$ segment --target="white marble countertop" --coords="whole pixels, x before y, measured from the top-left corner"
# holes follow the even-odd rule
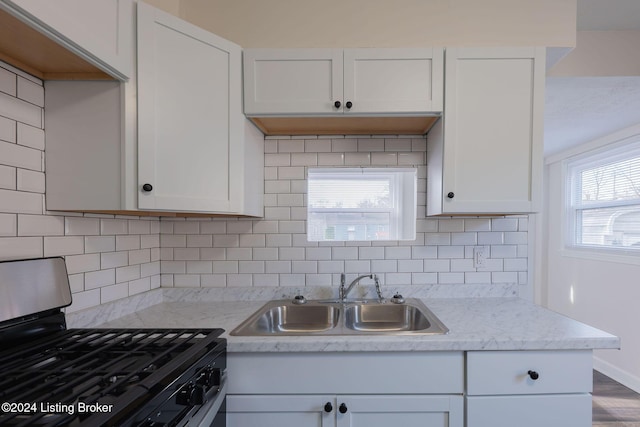
[[[185,327],[194,328],[222,328],[227,331],[223,336],[228,338],[228,352],[329,352],[352,351],[441,351],[464,350],[540,350],[620,348],[619,338],[541,307],[522,299],[521,298],[427,298],[421,299],[451,331],[445,335],[361,336],[245,337],[229,336],[228,332],[232,330],[267,301],[241,301],[201,302],[193,301],[163,302],[97,326],[102,327],[130,328],[134,327],[155,328]]]

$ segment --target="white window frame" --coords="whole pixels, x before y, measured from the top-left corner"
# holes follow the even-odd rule
[[[636,264],[640,265],[640,250],[626,247],[615,247],[603,245],[594,245],[578,243],[577,238],[580,225],[578,218],[580,212],[589,209],[637,205],[637,202],[627,200],[594,202],[589,203],[587,207],[577,206],[572,203],[579,184],[575,182],[575,175],[580,171],[592,167],[625,159],[640,154],[640,138],[636,134],[634,137],[628,138],[595,150],[589,151],[566,159],[563,163],[564,187],[563,191],[565,220],[564,229],[564,244],[563,255],[567,256],[597,260]]]
[[[392,202],[392,206],[385,208],[312,208],[309,201],[306,213],[388,213],[390,217],[389,234],[400,237],[404,230],[410,229],[408,233],[412,234],[413,238],[405,238],[383,239],[377,241],[415,240],[417,212],[417,169],[413,168],[309,168],[308,173],[327,174],[328,179],[351,179],[356,180],[366,174],[367,178],[384,178],[390,180],[390,195]],[[411,187],[412,194],[410,194],[406,185],[398,176],[398,172],[414,172],[414,181]],[[320,242],[333,240],[312,240]],[[411,210],[406,206],[412,206]],[[309,239],[309,233],[306,238]]]

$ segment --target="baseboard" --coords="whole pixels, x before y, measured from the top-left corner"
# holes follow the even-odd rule
[[[629,373],[597,357],[593,357],[593,365],[594,369],[611,378],[638,393],[640,393],[640,378]]]

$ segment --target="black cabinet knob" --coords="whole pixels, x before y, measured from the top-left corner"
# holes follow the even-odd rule
[[[151,184],[147,183],[142,186],[142,190],[145,192],[149,192],[152,191],[153,187]]]
[[[328,413],[332,412],[333,408],[331,402],[327,402],[324,406],[324,411]]]
[[[339,407],[339,411],[341,414],[345,414],[348,410],[348,409],[345,403],[341,403]]]
[[[454,198],[454,194],[453,192],[449,192],[447,195],[448,198],[452,199]]]
[[[341,107],[341,102],[339,101],[335,101],[334,104],[335,108],[338,109]]]
[[[530,370],[528,372],[529,377],[533,380],[537,380],[539,378],[539,374],[536,371]]]
[[[353,105],[351,101],[347,101],[345,105],[347,109],[351,109]]]

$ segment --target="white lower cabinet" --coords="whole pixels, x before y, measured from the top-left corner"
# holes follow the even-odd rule
[[[478,396],[468,397],[466,402],[467,410],[467,427],[590,427],[592,423],[592,402],[590,393],[582,394],[565,394],[506,396]]]
[[[227,422],[230,427],[250,427],[254,426],[273,427],[384,427],[390,426],[417,427],[463,427],[463,396],[413,395],[248,395],[240,396],[232,395],[227,397]]]
[[[251,427],[255,426],[302,427],[463,427],[464,399],[464,356],[462,352],[329,352],[325,353],[229,353],[228,361],[227,423],[229,427]]]
[[[592,389],[592,350],[570,350],[568,351],[489,351],[467,352],[466,427],[541,427],[590,427],[592,422],[592,402],[590,393]]]
[[[546,350],[541,351],[393,352],[259,353],[228,353],[227,426],[234,427],[453,427],[591,427],[592,350]]]

